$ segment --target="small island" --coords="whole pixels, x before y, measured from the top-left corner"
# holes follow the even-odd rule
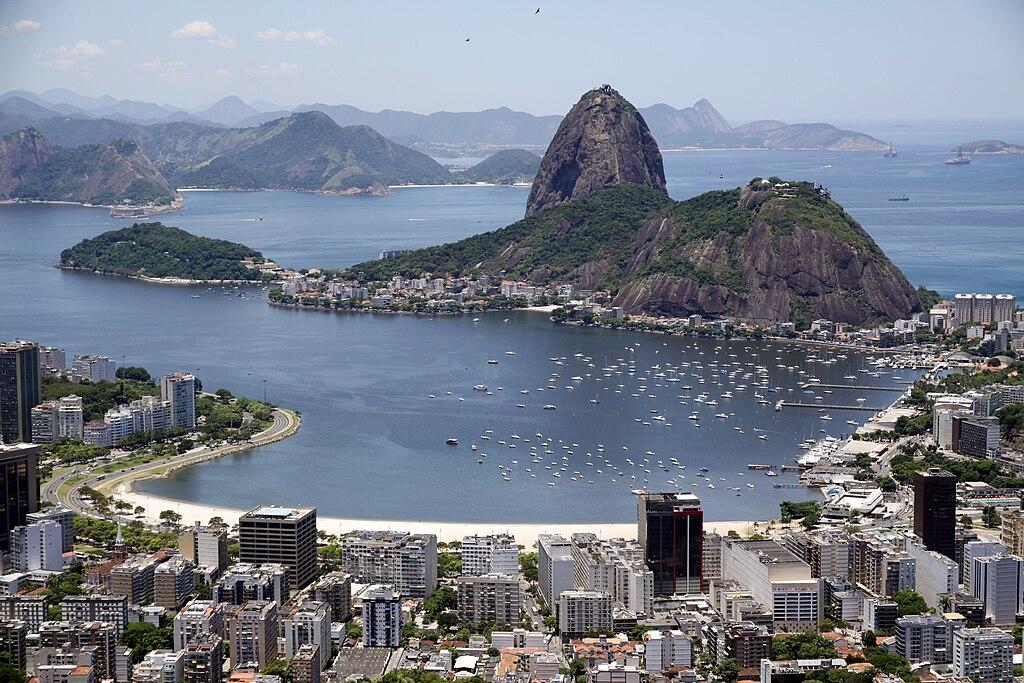
[[[166,284],[246,283],[276,281],[278,277],[276,264],[269,261],[259,252],[243,244],[195,235],[181,229],[157,223],[135,223],[131,227],[105,232],[61,252],[59,267],[63,269],[88,271],[97,274],[121,276]]]
[[[964,143],[950,151],[964,155],[987,154],[1024,154],[1024,145],[1019,145],[1005,142],[1001,140],[989,139],[985,140],[977,140]]]
[[[473,166],[456,175],[459,180],[476,183],[490,183],[506,185],[531,183],[535,177],[541,161],[540,157],[526,150],[520,149],[508,149],[499,151]]]

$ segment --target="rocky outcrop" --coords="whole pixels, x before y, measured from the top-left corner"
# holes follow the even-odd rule
[[[631,184],[653,187],[664,194],[666,185],[662,158],[656,142],[642,116],[626,99],[608,85],[585,93],[562,121],[542,160],[527,201],[526,216],[574,199],[586,197],[603,188]]]
[[[114,140],[102,145],[91,145],[69,149],[53,146],[34,129],[28,128],[11,134],[0,140],[0,197],[10,199],[70,201],[106,205],[125,203],[136,204],[168,204],[178,197],[159,171],[133,140]]]
[[[986,140],[977,140],[964,143],[958,146],[951,151],[955,153],[966,154],[1024,154],[1024,145],[1020,145],[1008,143],[1001,140],[988,139]]]

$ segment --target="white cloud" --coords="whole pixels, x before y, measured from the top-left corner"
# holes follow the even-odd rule
[[[108,47],[120,47],[124,45],[124,41],[120,39],[114,38],[116,39],[110,39],[106,43]]]
[[[8,24],[0,25],[0,36],[8,36],[18,33],[22,33],[38,31],[41,27],[41,23],[37,21],[28,19],[16,20],[13,24]]]
[[[211,22],[203,20],[194,20],[186,23],[174,31],[170,34],[172,38],[204,39],[211,44],[223,47],[235,47],[236,43],[235,38],[218,33],[216,28]]]
[[[281,62],[277,64],[265,64],[253,69],[247,70],[247,73],[260,76],[275,76],[293,74],[298,71],[298,66],[292,63],[285,62]]]
[[[82,61],[106,54],[103,48],[92,42],[82,39],[71,45],[61,45],[55,48],[48,53],[35,55],[37,62],[44,66],[51,66],[59,70],[77,70],[83,73],[86,69]]]
[[[309,42],[324,45],[337,45],[336,41],[326,33],[324,29],[318,28],[302,31],[295,31],[293,30],[285,31],[275,28],[269,28],[256,34],[256,38],[267,41],[302,42]]]

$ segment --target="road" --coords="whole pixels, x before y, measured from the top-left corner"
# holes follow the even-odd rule
[[[301,421],[297,413],[275,407],[272,424],[266,429],[254,435],[249,441],[210,448],[202,448],[181,456],[135,465],[113,473],[95,473],[96,467],[89,464],[68,468],[46,482],[41,491],[41,500],[61,505],[76,513],[96,516],[95,512],[82,496],[82,490],[86,485],[108,494],[115,491],[123,485],[148,477],[165,474],[204,461],[270,444],[289,436],[299,429]],[[68,487],[68,481],[80,478]],[[113,514],[106,517],[119,518]]]

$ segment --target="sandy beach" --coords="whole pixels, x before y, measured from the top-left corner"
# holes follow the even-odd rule
[[[435,534],[439,541],[460,541],[465,535],[500,533],[512,534],[520,545],[531,548],[540,534],[553,533],[568,535],[574,533],[589,532],[603,538],[636,538],[636,523],[581,523],[577,524],[547,523],[456,522],[417,520],[384,520],[352,519],[318,516],[318,529],[331,534],[338,534],[356,530],[393,530]],[[182,515],[182,525],[191,525],[198,521],[205,524],[213,517],[220,516],[227,524],[234,525],[245,510],[179,501],[129,490],[128,485],[121,485],[115,493],[115,497],[146,508],[145,517],[154,524],[158,524],[160,511],[172,510]],[[733,521],[705,522],[705,530],[725,534],[731,529],[744,536],[757,530],[754,525],[764,527],[767,522]]]

